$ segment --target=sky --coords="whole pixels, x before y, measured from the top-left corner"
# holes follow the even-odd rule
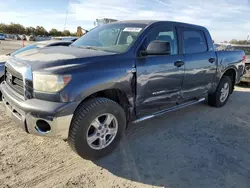
[[[0,22],[8,24],[9,22],[19,23],[25,26],[35,26],[39,25],[43,26],[48,30],[55,28],[62,31],[65,28],[73,32],[77,32],[77,26],[81,26],[86,29],[90,29],[94,27],[94,21],[98,18],[111,18],[121,20],[141,20],[145,19],[156,20],[164,20],[184,22],[201,25],[207,27],[211,34],[213,39],[217,42],[234,39],[241,40],[246,40],[248,35],[250,35],[250,0],[21,0],[0,0]],[[66,19],[67,11],[68,12],[67,21]]]

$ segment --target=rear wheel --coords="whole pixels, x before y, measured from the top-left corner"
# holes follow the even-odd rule
[[[92,159],[98,158],[103,156],[109,153],[116,147],[124,132],[126,124],[126,118],[125,113],[123,109],[120,105],[113,101],[109,99],[105,98],[94,98],[85,102],[79,106],[74,115],[69,132],[69,144],[73,150],[83,158]]]
[[[221,107],[225,105],[228,100],[229,97],[232,90],[232,80],[227,76],[223,76],[219,84],[219,85],[214,93],[208,96],[208,101],[209,105],[217,107]]]

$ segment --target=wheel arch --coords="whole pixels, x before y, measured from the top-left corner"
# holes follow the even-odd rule
[[[81,104],[92,98],[102,97],[107,98],[119,104],[123,109],[126,115],[127,121],[127,122],[132,118],[133,114],[133,103],[132,105],[130,101],[129,103],[129,99],[126,93],[120,89],[114,88],[110,89],[101,90],[91,94],[82,100],[77,107],[75,111],[76,113],[77,109],[81,106]]]
[[[236,68],[232,67],[230,67],[226,69],[222,75],[221,78],[224,76],[226,76],[230,77],[231,81],[232,81],[232,85],[231,92],[232,93],[234,89],[234,85],[236,84],[237,73]]]

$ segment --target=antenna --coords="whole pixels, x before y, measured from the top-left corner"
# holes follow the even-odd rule
[[[68,12],[69,8],[70,0],[68,0],[68,4],[67,8],[65,21],[64,25],[64,29],[63,32],[66,28],[67,20],[68,16]]]

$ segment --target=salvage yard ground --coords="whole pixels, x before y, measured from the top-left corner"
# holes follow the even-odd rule
[[[23,43],[21,40],[11,40],[7,39],[9,40],[0,40],[0,55],[2,55],[13,52],[13,51],[22,47]],[[24,41],[24,45],[27,45],[33,43],[32,41]]]
[[[229,188],[233,187],[250,188],[250,88],[243,86],[236,86],[235,91],[225,106],[221,108],[213,108],[204,103],[189,107],[142,123],[130,125],[120,146],[110,155],[98,161],[89,161],[82,159],[71,150],[65,141],[28,135],[18,128],[5,114],[3,105],[0,103],[0,187],[47,187],[88,187],[92,188],[113,187],[147,187],[188,188],[209,188],[224,187]]]

